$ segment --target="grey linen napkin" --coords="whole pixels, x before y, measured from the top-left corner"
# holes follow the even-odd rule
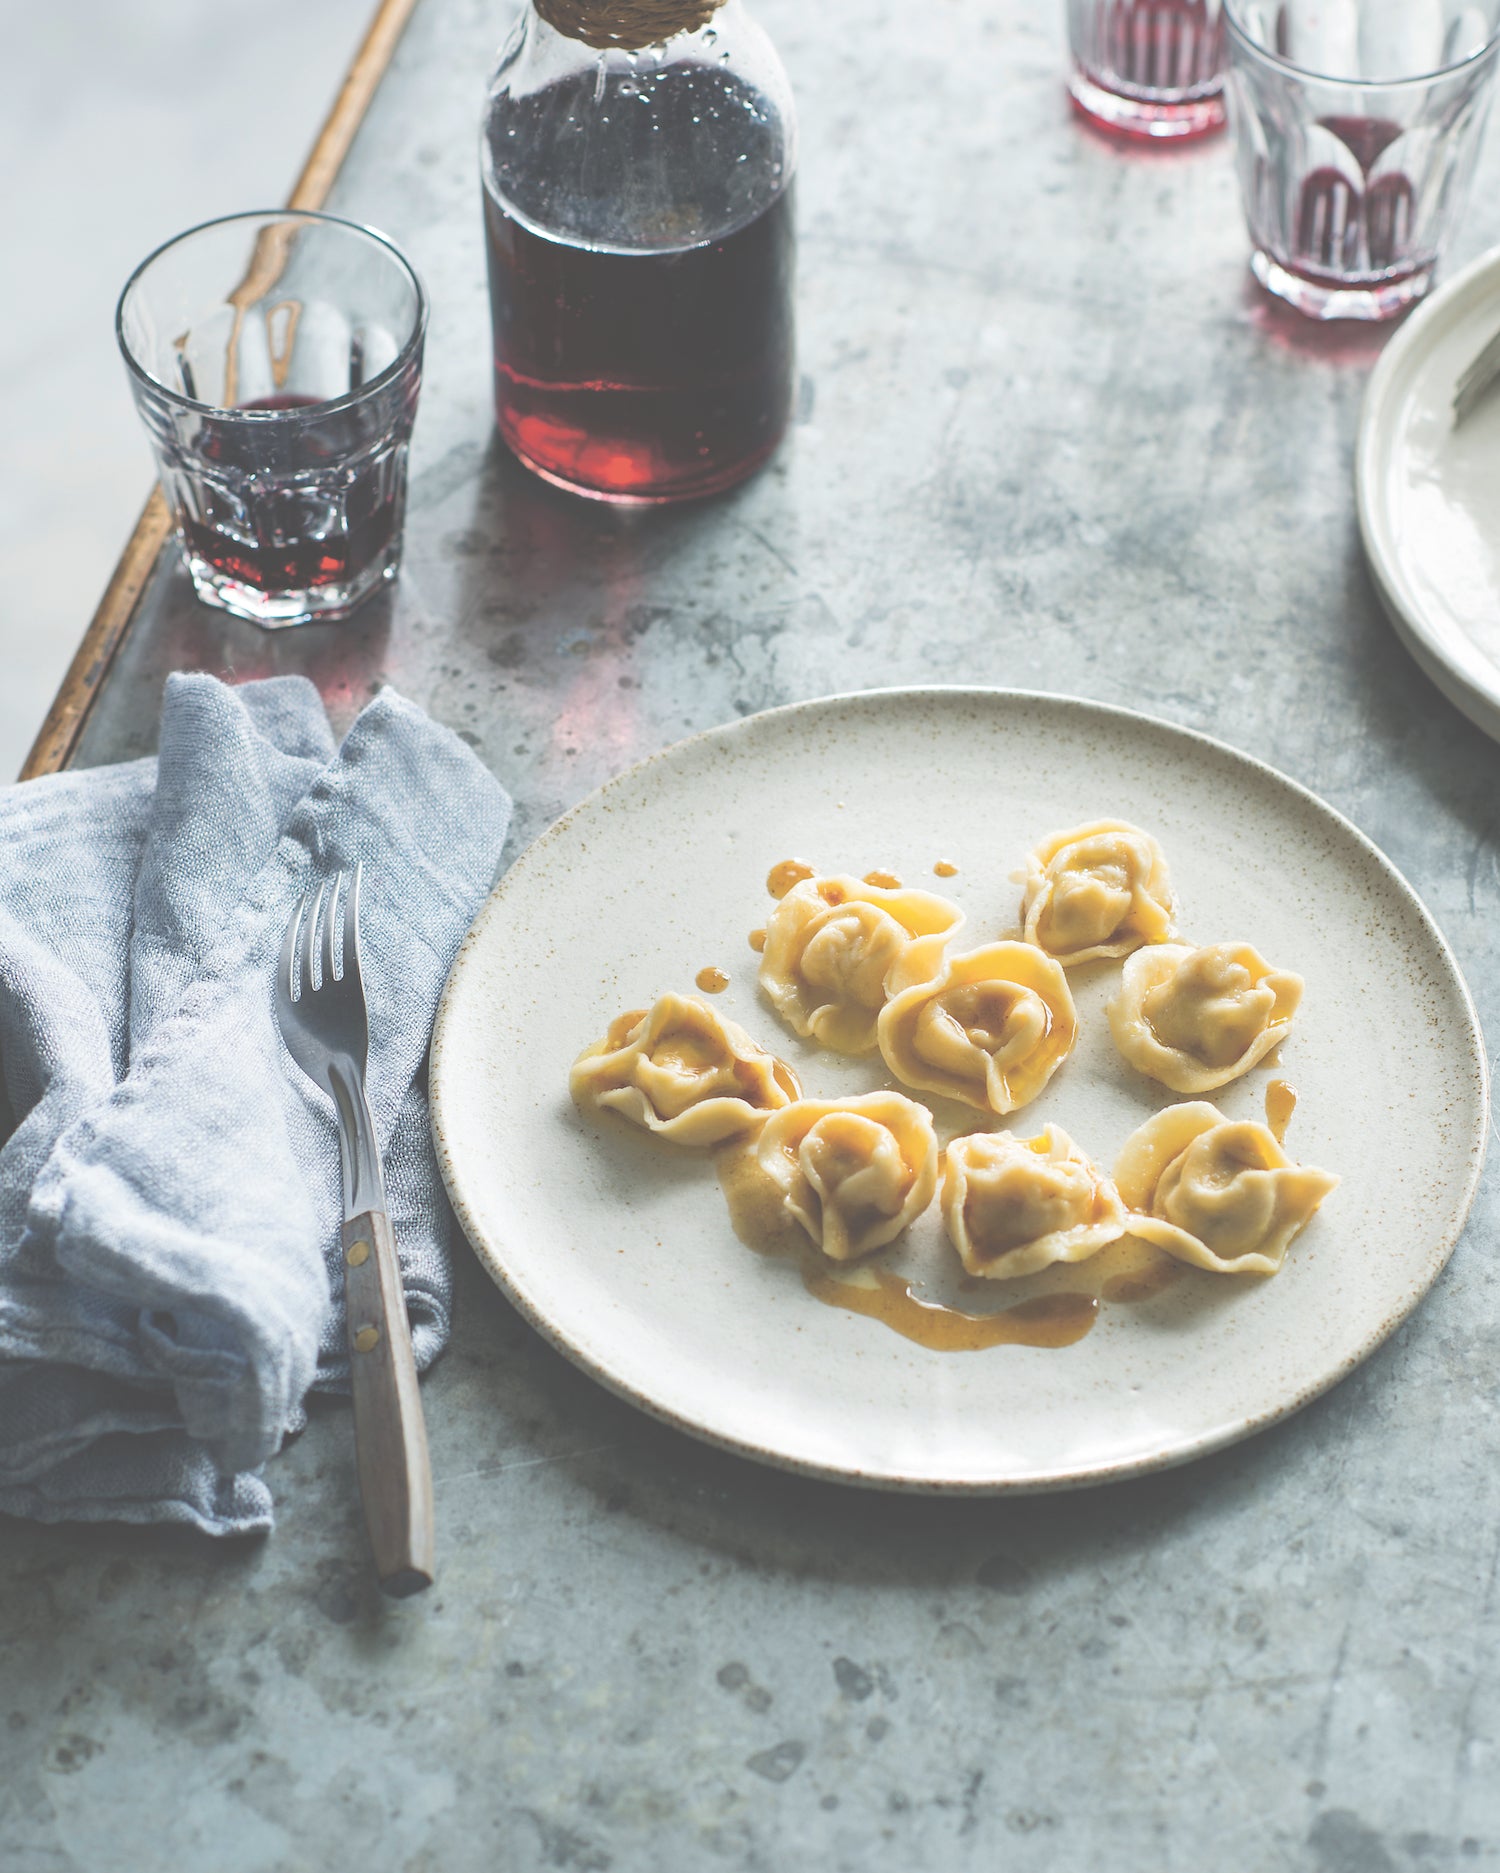
[[[206,676],[169,678],[157,758],[0,789],[0,1476],[0,1511],[39,1518],[187,1522],[215,1535],[269,1529],[273,1502],[258,1469],[302,1423],[307,1391],[348,1386],[338,1242],[341,1199],[333,1109],[285,1056],[274,1019],[273,970],[287,917],[309,883],[363,860],[362,958],[372,1017],[370,1089],[419,1366],[439,1353],[449,1332],[451,1222],[428,1131],[424,1055],[447,969],[498,868],[510,800],[462,741],[388,689],[367,707],[337,749],[315,688],[298,677],[229,688]]]

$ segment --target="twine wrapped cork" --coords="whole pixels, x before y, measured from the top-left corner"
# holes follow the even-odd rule
[[[561,34],[595,47],[634,50],[662,43],[680,33],[704,27],[725,0],[533,0],[538,14]]]

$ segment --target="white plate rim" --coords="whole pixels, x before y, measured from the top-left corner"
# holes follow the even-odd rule
[[[1448,700],[1490,737],[1500,741],[1500,670],[1453,625],[1443,626],[1424,609],[1406,574],[1385,495],[1386,473],[1400,445],[1397,412],[1404,390],[1431,347],[1480,300],[1500,293],[1500,247],[1478,258],[1431,295],[1394,334],[1374,367],[1363,401],[1355,457],[1356,508],[1363,547],[1375,590],[1395,631],[1420,668]]]
[[[534,839],[499,878],[460,946],[440,998],[429,1052],[429,1116],[432,1139],[449,1201],[479,1263],[522,1317],[549,1345],[610,1392],[667,1425],[717,1449],[797,1475],[892,1493],[979,1498],[1048,1493],[1107,1484],[1171,1469],[1221,1450],[1291,1416],[1329,1391],[1378,1350],[1423,1301],[1449,1261],[1471,1213],[1485,1161],[1491,1110],[1489,1058],[1473,998],[1449,943],[1422,898],[1380,848],[1326,800],[1278,769],[1204,732],[1135,709],[1062,693],[990,686],[930,684],[838,692],[765,710],[681,738],[629,765],[583,797]],[[813,1461],[700,1424],[618,1377],[570,1338],[511,1276],[501,1250],[487,1238],[464,1188],[463,1173],[450,1148],[445,1114],[444,1061],[450,1043],[448,1018],[468,957],[507,897],[586,810],[647,772],[706,741],[746,735],[771,717],[785,718],[880,700],[919,702],[938,694],[985,704],[1062,706],[1178,738],[1235,763],[1286,791],[1363,851],[1417,917],[1467,1014],[1468,1093],[1478,1098],[1465,1186],[1448,1226],[1426,1255],[1406,1305],[1397,1308],[1353,1351],[1266,1410],[1143,1454],[1020,1478],[936,1478],[871,1472]]]

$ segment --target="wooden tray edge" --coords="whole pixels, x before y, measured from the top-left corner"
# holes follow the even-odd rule
[[[128,541],[19,775],[21,781],[62,770],[71,762],[91,710],[111,666],[136,617],[141,598],[162,549],[172,535],[172,522],[159,488],[152,493]],[[327,198],[418,0],[381,0],[287,201],[288,208],[317,210]]]

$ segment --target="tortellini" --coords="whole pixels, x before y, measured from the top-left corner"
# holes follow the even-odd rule
[[[781,899],[768,921],[758,980],[778,1013],[796,1031],[842,1053],[857,1054],[874,1050],[877,1018],[890,990],[891,979],[913,938],[951,935],[964,920],[958,908],[939,896],[915,890],[877,886],[846,876],[802,880]]]
[[[1197,949],[1179,945],[1161,945],[1136,952],[1125,961],[1119,993],[1108,1005],[1108,1019],[1117,1049],[1131,1066],[1178,1093],[1193,1094],[1214,1090],[1243,1075],[1288,1036],[1304,987],[1301,976],[1273,969],[1252,946],[1244,943],[1223,943]]]
[[[848,1262],[888,1243],[929,1206],[936,1188],[939,1153],[931,1116],[925,1108],[895,1092],[875,1092],[838,1101],[802,1100],[772,1115],[761,1131],[755,1148],[759,1165],[781,1192],[783,1205],[829,1259]]]
[[[1034,1099],[1072,1049],[1078,1023],[1063,967],[1031,944],[1005,940],[960,956],[945,956],[938,938],[915,944],[903,968],[912,975],[925,963],[930,979],[913,981],[894,995],[878,1017],[877,1037],[882,1056],[894,1075],[907,1085],[946,1096],[1002,1116]]]
[[[1122,821],[1102,820],[1045,839],[1028,858],[1022,910],[1023,936],[1069,968],[1090,961],[1124,956],[1144,945],[1170,941],[1175,935],[1176,906],[1165,857],[1154,837]]]
[[[1280,1142],[1297,1095],[1278,1080],[1267,1089],[1268,1124],[1230,1120],[1200,1096],[1244,1076],[1289,1036],[1304,983],[1240,941],[1194,947],[1176,935],[1176,901],[1160,845],[1125,821],[1103,820],[1046,838],[1029,857],[1022,911],[1023,933],[954,955],[964,913],[946,898],[903,886],[890,874],[811,876],[799,861],[775,866],[767,883],[779,902],[751,944],[762,950],[758,985],[795,1033],[850,1056],[874,1051],[904,1088],[962,1103],[993,1122],[1035,1101],[1073,1050],[1079,1023],[1067,970],[1101,958],[1123,958],[1120,983],[1106,1010],[1116,1049],[1133,1068],[1196,1102],[1171,1106],[1134,1131],[1109,1176],[1055,1123],[1029,1137],[998,1129],[956,1137],[940,1157],[933,1113],[903,1092],[884,1090],[830,1099],[805,1097],[795,1072],[698,996],[665,994],[648,1010],[625,1013],[573,1065],[569,1085],[580,1106],[613,1112],[682,1146],[727,1147],[714,1160],[736,1234],[770,1253],[797,1251],[810,1289],[835,1279],[808,1271],[803,1235],[834,1263],[851,1263],[893,1243],[940,1196],[942,1224],[968,1275],[987,1280],[1029,1278],[1057,1266],[1052,1286],[1115,1289],[1100,1277],[1061,1272],[1125,1239],[1211,1273],[1272,1275],[1339,1178],[1290,1160]],[[860,1292],[907,1290],[899,1280],[862,1274]]]
[[[969,1274],[996,1280],[1030,1275],[1053,1264],[1081,1262],[1126,1233],[1126,1209],[1113,1182],[1099,1171],[1061,1128],[1048,1124],[1036,1138],[1022,1139],[1008,1132],[974,1134],[953,1140],[945,1152],[941,1205],[947,1233]]]
[[[1153,1243],[1177,1259],[1214,1272],[1274,1274],[1281,1267],[1288,1245],[1340,1180],[1327,1172],[1293,1164],[1264,1123],[1227,1120],[1211,1103],[1194,1102],[1166,1108],[1137,1130],[1124,1146],[1115,1167],[1115,1181],[1129,1213],[1128,1234]]]
[[[770,1112],[789,1107],[802,1093],[793,1069],[758,1046],[744,1031],[699,998],[666,993],[649,1010],[626,1013],[612,1023],[604,1039],[584,1051],[570,1071],[570,1089],[577,1102],[612,1111],[677,1144],[707,1147],[756,1129]]]

